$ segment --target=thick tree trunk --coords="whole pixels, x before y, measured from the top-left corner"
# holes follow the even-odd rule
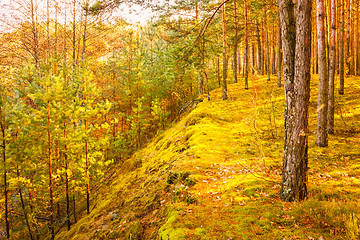
[[[341,10],[340,15],[340,44],[339,49],[339,73],[340,77],[339,90],[339,94],[342,95],[344,94],[344,0],[341,0],[340,3]]]
[[[330,55],[329,76],[329,86],[328,93],[329,91],[328,102],[328,133],[330,134],[334,134],[334,88],[335,72],[336,52],[336,48],[335,44],[336,44],[335,38],[336,32],[336,9],[335,0],[331,0],[331,22],[330,43]]]
[[[245,23],[245,37],[244,35],[245,41],[245,54],[244,52],[245,60],[244,64],[245,82],[245,89],[248,89],[248,67],[249,69],[248,62],[248,28],[248,24],[247,7],[247,0],[244,1],[244,5]]]
[[[237,59],[238,43],[238,39],[237,22],[237,8],[236,1],[233,2],[234,6],[234,38],[233,55],[233,82],[236,83],[238,82],[237,77],[237,64],[238,66]]]
[[[223,3],[222,8],[222,20],[223,38],[223,71],[222,90],[222,100],[226,100],[227,98],[227,80],[226,82],[227,76],[227,65],[226,46],[226,27],[225,8],[225,3]]]
[[[316,145],[322,147],[328,146],[327,120],[328,116],[328,77],[327,60],[326,51],[325,28],[325,11],[324,0],[316,0],[317,10],[317,39],[318,43],[319,75],[318,101],[317,112],[317,136]]]
[[[311,32],[311,0],[298,0],[296,12],[296,35],[295,32],[294,5],[292,1],[284,0],[280,0],[279,3],[281,25],[283,38],[284,70],[285,92],[285,140],[283,166],[281,189],[279,194],[282,201],[290,201],[303,200],[307,194],[306,184],[307,180],[306,174],[307,170],[308,156],[307,152],[308,146],[308,110],[310,86]],[[296,47],[294,58],[294,46]]]

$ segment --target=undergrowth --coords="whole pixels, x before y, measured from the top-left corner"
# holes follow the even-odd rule
[[[283,147],[283,89],[275,87],[275,77],[270,83],[263,78],[253,77],[248,91],[244,90],[242,84],[231,84],[228,91],[229,99],[222,102],[220,88],[211,92],[211,101],[205,100],[175,125],[155,138],[153,142],[117,167],[115,173],[103,183],[102,187],[94,199],[95,205],[90,214],[82,218],[69,232],[62,231],[56,239],[160,239],[164,240],[187,239],[360,239],[360,233],[360,166],[359,162],[360,156],[360,106],[358,97],[360,93],[359,78],[347,78],[347,95],[336,97],[336,134],[329,137],[329,147],[323,148],[315,146],[316,134],[316,123],[317,79],[313,77],[312,84],[309,123],[310,131],[309,146],[308,197],[304,202],[286,203],[280,201],[278,194],[280,187]]]

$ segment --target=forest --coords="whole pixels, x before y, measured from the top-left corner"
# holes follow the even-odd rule
[[[60,240],[75,239],[150,239],[166,240],[187,239],[360,239],[360,2],[352,0],[113,0],[0,0],[0,239]]]

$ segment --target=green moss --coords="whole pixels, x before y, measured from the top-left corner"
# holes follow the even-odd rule
[[[229,101],[222,101],[220,88],[211,92],[212,100],[198,104],[196,108],[171,128],[165,131],[146,147],[118,166],[113,176],[109,181],[109,187],[102,185],[93,203],[94,208],[89,216],[85,216],[68,232],[61,232],[57,239],[130,239],[186,239],[318,239],[322,236],[326,239],[350,239],[356,236],[359,215],[360,182],[359,175],[360,171],[359,158],[360,132],[351,130],[358,126],[358,114],[352,110],[360,111],[359,104],[353,98],[360,95],[360,87],[355,83],[360,78],[349,78],[349,93],[338,100],[343,116],[336,114],[338,124],[336,135],[329,136],[329,148],[320,148],[315,146],[316,134],[316,78],[312,79],[312,88],[309,124],[309,148],[308,199],[300,203],[282,203],[278,196],[281,178],[283,146],[283,89],[274,87],[262,79],[253,75],[249,91],[244,91],[242,84],[231,84],[228,89]],[[277,132],[275,136],[274,122],[269,123],[269,112],[272,108],[269,95],[272,95]],[[111,212],[118,210],[119,219],[111,221]]]

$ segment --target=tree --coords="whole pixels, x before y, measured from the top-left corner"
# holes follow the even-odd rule
[[[294,5],[293,1],[281,0],[279,2],[281,28],[283,39],[282,43],[284,58],[285,114],[285,136],[283,166],[281,188],[279,195],[283,201],[292,201],[305,199],[307,195],[306,178],[308,159],[307,151],[308,147],[308,110],[310,86],[310,70],[311,48],[311,0],[301,0],[297,1],[296,10],[296,19],[294,16]]]
[[[324,0],[316,0],[317,10],[317,35],[318,47],[319,81],[318,96],[317,119],[317,136],[316,145],[322,147],[328,146],[328,134],[327,130],[328,108],[328,77],[326,49],[325,32],[325,11]]]
[[[344,0],[340,0],[340,37],[339,56],[339,72],[340,76],[339,89],[338,91],[339,95],[343,95],[344,93],[344,71],[345,73],[344,66],[344,24],[345,26],[344,19]]]
[[[9,215],[9,211],[8,206],[9,208],[8,193],[7,168],[6,147],[6,135],[5,114],[4,108],[5,110],[5,102],[6,94],[4,98],[4,95],[3,86],[1,86],[1,90],[0,109],[0,120],[1,140],[2,138],[1,145],[1,149],[2,153],[1,153],[3,165],[3,181],[4,191],[4,205],[5,225],[6,237],[10,239],[10,230]]]
[[[222,89],[222,99],[225,100],[227,99],[227,63],[226,44],[226,27],[225,8],[225,2],[223,2],[222,7],[222,21],[223,39],[223,70]]]
[[[248,68],[249,70],[248,61],[248,41],[248,24],[247,7],[247,0],[244,1],[244,5],[245,23],[245,37],[244,35],[245,41],[245,45],[244,62],[244,66],[245,84],[245,89],[248,89]]]
[[[329,73],[328,104],[328,133],[330,134],[334,134],[334,81],[335,77],[336,59],[336,48],[335,44],[336,30],[336,9],[335,0],[331,0],[331,16],[330,43],[330,56],[329,69]]]
[[[233,4],[234,10],[234,31],[233,56],[233,83],[237,83],[237,70],[238,64],[237,60],[238,48],[238,32],[237,15],[237,7],[236,0],[234,0]]]

